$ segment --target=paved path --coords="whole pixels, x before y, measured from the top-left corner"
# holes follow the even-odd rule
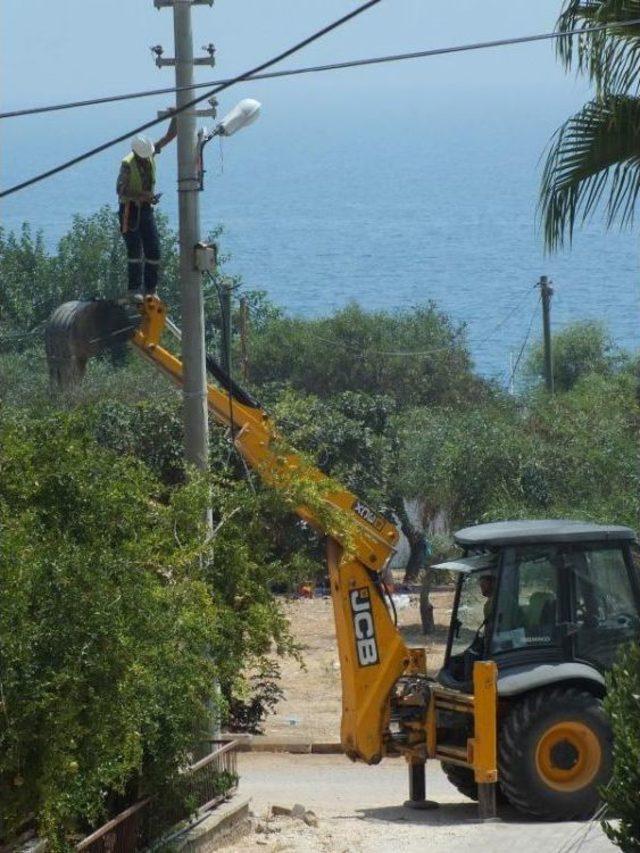
[[[437,811],[415,812],[400,805],[407,795],[406,765],[400,759],[388,759],[376,768],[352,763],[342,756],[243,753],[239,756],[240,794],[252,797],[252,811],[263,818],[274,804],[290,807],[299,802],[318,816],[318,827],[310,827],[298,820],[283,818],[259,822],[259,829],[244,841],[233,845],[233,851],[329,851],[338,853],[422,853],[426,851],[490,851],[562,853],[598,853],[617,849],[606,839],[598,824],[530,822],[511,809],[503,810],[499,823],[478,823],[476,806],[450,786],[436,763],[428,764],[427,795],[442,804]]]

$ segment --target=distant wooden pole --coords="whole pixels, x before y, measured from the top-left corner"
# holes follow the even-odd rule
[[[551,298],[554,291],[552,285],[547,276],[541,276],[539,284],[541,294],[542,310],[544,345],[544,358],[545,380],[547,391],[552,394],[554,393],[554,385],[550,315],[550,308]]]

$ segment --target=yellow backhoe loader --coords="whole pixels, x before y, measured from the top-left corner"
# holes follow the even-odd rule
[[[470,527],[454,535],[463,557],[439,565],[458,577],[444,666],[436,680],[426,676],[425,649],[408,647],[395,623],[394,606],[382,577],[400,535],[394,525],[347,490],[335,486],[296,452],[282,453],[274,423],[251,395],[232,381],[210,357],[206,365],[218,383],[208,385],[208,407],[215,420],[231,430],[233,443],[248,465],[276,487],[301,475],[328,484],[323,500],[350,515],[355,532],[349,544],[328,537],[327,557],[342,681],[341,742],[346,755],[372,765],[391,755],[403,755],[409,765],[409,805],[425,808],[425,761],[439,760],[451,782],[466,795],[477,800],[482,818],[496,815],[496,794],[524,812],[545,819],[588,818],[598,806],[599,789],[611,775],[611,730],[602,709],[606,673],[620,644],[639,637],[640,598],[636,538],[630,528],[559,520],[506,522]],[[47,351],[53,379],[65,372],[81,373],[84,365],[69,362],[91,356],[105,342],[129,339],[137,352],[177,384],[182,384],[182,362],[161,343],[164,332],[181,337],[160,299],[149,295],[132,308],[105,301],[68,303],[53,314],[47,333]],[[322,530],[321,522],[307,506],[296,510],[304,520]]]

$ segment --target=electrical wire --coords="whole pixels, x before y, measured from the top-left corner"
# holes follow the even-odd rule
[[[234,411],[234,400],[232,374],[231,349],[231,343],[227,338],[228,327],[224,301],[223,303],[221,288],[219,282],[214,282],[218,298],[221,315],[222,341],[224,351],[229,354],[227,377],[227,392],[229,403],[229,410],[231,447],[239,459],[242,465],[245,477],[252,492],[255,494],[256,490],[250,470],[244,457],[237,447],[235,442],[236,438],[236,431]],[[230,290],[235,290],[240,286],[235,284]]]
[[[393,623],[396,627],[398,624],[398,616],[396,607],[394,599],[389,587],[385,581],[381,577],[380,582],[382,587],[388,599],[390,605],[392,618],[393,618]],[[384,595],[383,598],[384,601]]]
[[[521,359],[528,343],[531,333],[533,325],[542,296],[541,294],[538,300],[537,300],[533,310],[527,332],[521,348],[515,362],[514,366],[505,387],[509,388],[514,379],[516,373]]]
[[[371,356],[421,358],[445,352],[454,355],[454,348],[458,347],[465,342],[456,336],[449,345],[434,347],[424,350],[383,350],[371,349],[365,346],[361,348],[351,348],[348,343],[334,339],[326,338],[320,335],[310,333],[313,338],[332,347],[340,347],[353,358],[364,359]],[[524,295],[490,331],[487,335],[482,336],[474,342],[470,340],[469,345],[470,349],[477,350],[494,339],[494,335],[501,329],[516,312],[520,310],[530,293],[528,288]]]
[[[246,81],[256,81],[374,65],[463,52],[467,52],[553,39],[567,38],[577,34],[582,35],[617,27],[622,28],[640,24],[640,18],[629,21],[616,22],[559,32],[544,33],[423,50],[299,68],[261,74],[256,72],[242,77]],[[219,80],[200,83],[182,87],[165,87],[96,98],[22,109],[0,113],[0,119],[6,119],[129,100],[193,90],[235,82],[238,78],[225,78]]]
[[[271,59],[221,84],[184,104],[169,111],[167,116],[151,120],[81,154],[61,164],[0,192],[0,198],[6,197],[20,190],[53,176],[118,144],[180,113],[252,76],[292,55],[380,3],[382,0],[369,0],[362,5],[317,31]]]

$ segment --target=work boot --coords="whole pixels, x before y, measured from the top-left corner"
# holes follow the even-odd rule
[[[138,305],[142,303],[144,296],[140,290],[128,289],[126,293],[115,299],[115,303],[124,307],[130,305]]]

